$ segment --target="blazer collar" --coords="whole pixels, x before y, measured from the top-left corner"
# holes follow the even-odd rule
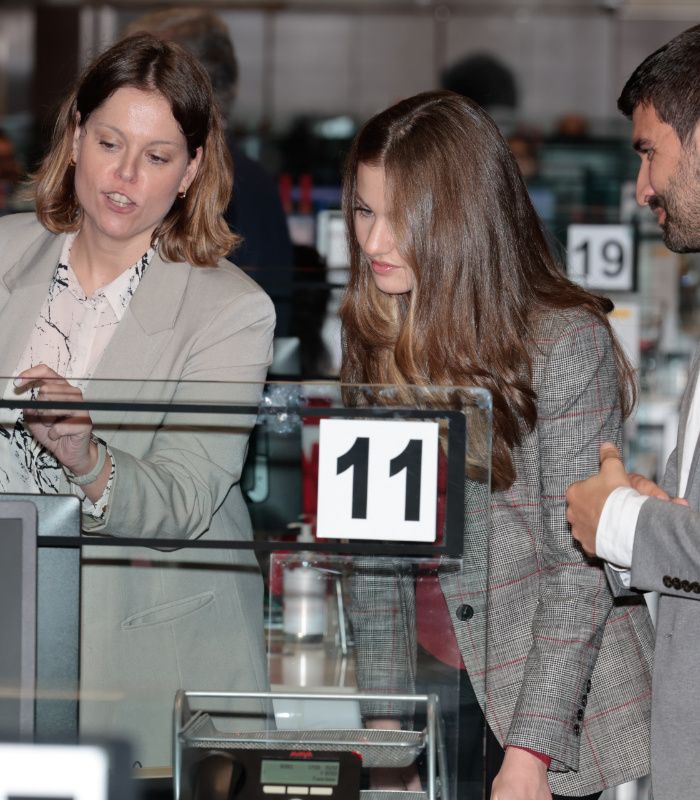
[[[3,345],[0,349],[0,376],[7,377],[12,375],[30,336],[47,293],[62,247],[63,236],[56,236],[48,232],[43,232],[12,267],[7,271],[0,282],[0,341]]]
[[[129,310],[146,334],[150,335],[173,328],[182,304],[191,269],[188,263],[167,263],[157,250],[129,306]],[[47,231],[41,235],[22,257],[3,277],[4,289],[0,285],[0,311],[8,299],[10,294],[35,288],[47,291],[62,250],[65,234],[56,236]],[[25,311],[30,315],[30,308]],[[37,319],[35,314],[32,323]]]
[[[128,307],[87,386],[84,395],[86,400],[122,402],[150,399],[167,400],[173,391],[173,382],[163,363],[163,352],[172,339],[174,326],[181,310],[191,271],[190,264],[166,262],[156,252]],[[128,410],[108,411],[93,409],[91,415],[98,431],[109,441],[111,433],[121,425],[140,418]]]
[[[136,321],[148,336],[173,328],[181,309],[192,268],[186,263],[166,262],[157,250],[156,251],[129,305],[128,312]]]
[[[86,396],[107,398],[110,392],[114,392],[114,400],[131,397],[138,393],[140,384],[151,377],[158,364],[163,350],[169,340],[182,306],[192,267],[188,264],[167,262],[156,252],[138,287],[123,318],[120,322],[94,373],[86,391]]]
[[[142,381],[150,376],[175,324],[182,307],[192,267],[186,263],[167,262],[156,252],[92,378]],[[0,341],[4,344],[0,350],[0,377],[11,376],[33,329],[62,250],[65,234],[56,235],[44,231],[0,280]],[[106,396],[110,392],[107,380],[99,387],[99,380],[87,394]]]
[[[4,289],[9,293],[37,286],[48,286],[60,257],[66,234],[56,235],[44,230],[15,264],[3,276]]]
[[[679,413],[679,422],[676,455],[677,460],[676,467],[676,474],[680,477],[680,472],[683,461],[683,454],[686,446],[691,446],[695,448],[689,471],[685,494],[687,496],[693,483],[693,477],[698,465],[700,454],[697,442],[686,442],[686,431],[691,405],[694,397],[700,389],[699,381],[700,375],[700,348],[697,349],[692,361],[688,376],[687,389],[684,394]]]

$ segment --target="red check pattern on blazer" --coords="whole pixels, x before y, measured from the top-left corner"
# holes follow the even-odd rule
[[[489,495],[482,484],[466,481],[464,557],[460,566],[442,567],[440,581],[464,663],[489,724],[501,743],[520,746],[551,755],[550,784],[554,794],[584,795],[640,777],[649,772],[649,730],[653,629],[642,597],[614,600],[599,562],[587,559],[574,543],[565,516],[565,491],[570,484],[597,472],[602,441],[621,442],[621,423],[613,349],[607,329],[586,310],[573,309],[547,314],[536,327],[533,350],[533,385],[538,395],[538,422],[513,454],[517,478],[510,490]],[[351,612],[357,649],[359,682],[363,689],[388,692],[410,690],[415,672],[415,596],[413,575],[397,561],[389,569],[360,571],[352,584]],[[369,714],[397,713],[389,706],[364,709]],[[471,606],[472,616],[458,613],[465,604]]]

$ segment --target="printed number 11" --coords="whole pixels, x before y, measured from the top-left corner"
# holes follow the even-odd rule
[[[420,517],[421,470],[422,462],[422,439],[410,439],[404,450],[389,462],[389,476],[393,477],[406,469],[405,505],[404,516],[405,521],[419,521]],[[352,519],[367,519],[369,448],[369,437],[357,437],[351,448],[337,458],[337,475],[341,474],[352,467],[353,471],[352,494]]]

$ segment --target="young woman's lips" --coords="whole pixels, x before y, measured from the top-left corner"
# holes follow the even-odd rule
[[[385,274],[393,270],[398,268],[398,266],[386,262],[382,262],[373,260],[371,263],[372,270],[378,274]]]

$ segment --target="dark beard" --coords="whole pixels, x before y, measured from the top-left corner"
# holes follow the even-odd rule
[[[673,216],[667,213],[666,221],[661,226],[662,232],[662,236],[664,243],[669,250],[678,253],[683,253],[700,252],[700,231],[697,230],[693,231],[688,230],[686,226],[677,224]]]
[[[661,208],[666,212],[666,219],[661,225],[663,241],[670,250],[677,253],[700,252],[700,158],[693,153],[683,158],[669,184],[665,196],[655,195],[648,202],[650,209]]]

